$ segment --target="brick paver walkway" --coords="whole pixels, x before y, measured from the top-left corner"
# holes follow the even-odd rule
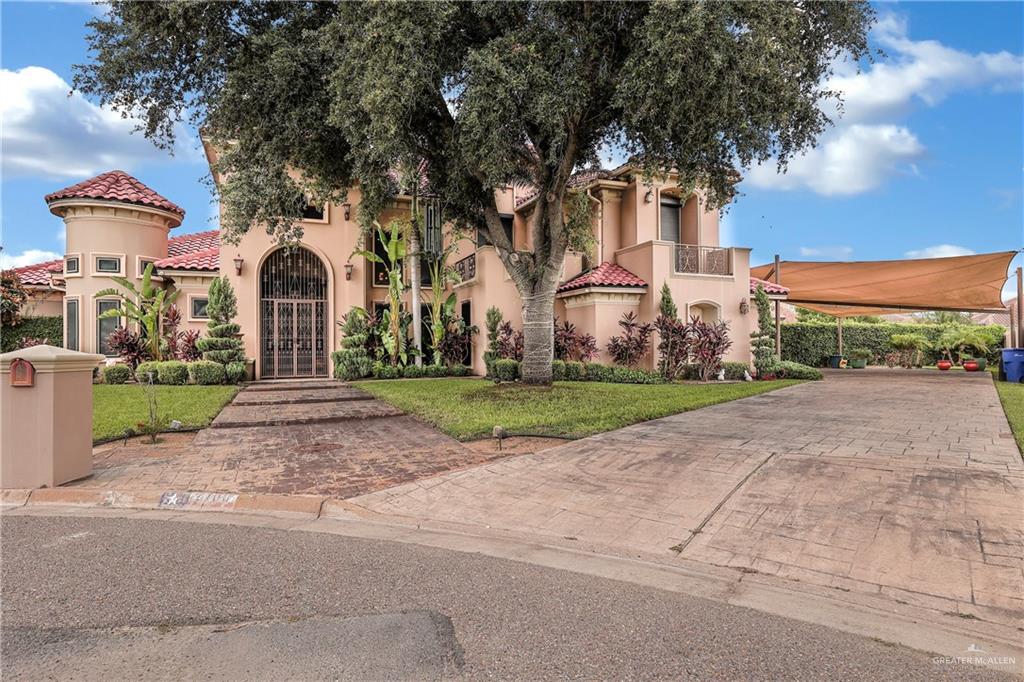
[[[848,372],[817,382],[628,427],[534,454],[509,458],[353,499],[371,511],[455,524],[474,524],[668,561],[695,560],[848,590],[887,595],[896,600],[1018,624],[1024,610],[1024,468],[990,378],[985,375],[870,370]]]
[[[94,476],[72,485],[125,490],[172,490],[321,495],[347,498],[492,460],[502,454],[475,451],[355,388],[332,382],[256,384],[240,392],[232,404],[224,409],[210,428],[195,434],[168,434],[155,447],[136,439],[127,445],[116,443],[98,448],[94,454]]]

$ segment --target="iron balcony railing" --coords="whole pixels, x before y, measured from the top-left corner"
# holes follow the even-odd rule
[[[476,275],[476,254],[472,253],[456,262],[453,267],[458,274],[462,282],[466,282],[475,279]]]
[[[732,265],[731,249],[726,247],[714,247],[685,244],[675,244],[673,264],[675,274],[701,274],[729,276],[733,274]]]

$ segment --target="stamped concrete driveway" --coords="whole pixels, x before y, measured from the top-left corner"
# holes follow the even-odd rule
[[[1024,468],[989,375],[870,370],[829,375],[825,380],[628,427],[530,455],[509,458],[355,498],[353,502],[373,512],[455,525],[470,525],[613,553],[626,553],[665,562],[697,561],[857,592],[992,621],[1020,625],[1024,609]]]

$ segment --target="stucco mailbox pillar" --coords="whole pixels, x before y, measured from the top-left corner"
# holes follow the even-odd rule
[[[0,484],[0,488],[26,488],[53,487],[91,474],[92,425],[92,372],[105,358],[101,355],[88,354],[45,345],[40,345],[0,355]]]

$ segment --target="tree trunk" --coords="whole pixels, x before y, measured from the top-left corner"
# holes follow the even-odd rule
[[[555,286],[545,287],[543,281],[536,282],[532,295],[522,295],[522,310],[524,341],[523,360],[520,366],[521,380],[527,384],[551,384],[552,376]]]

